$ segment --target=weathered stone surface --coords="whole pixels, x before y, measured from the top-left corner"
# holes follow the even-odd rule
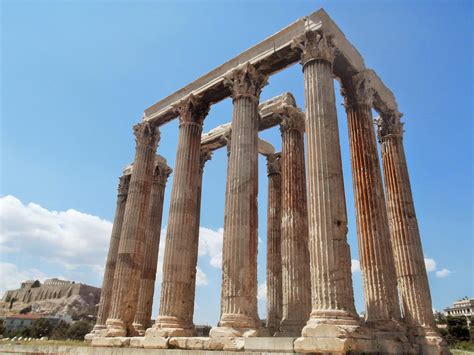
[[[130,340],[130,347],[139,348],[143,348],[143,345],[144,337],[140,336],[141,337],[132,337]]]
[[[161,337],[155,337],[145,336],[142,342],[143,347],[146,349],[164,349],[168,348],[168,344],[169,338]]]
[[[170,331],[169,336],[178,336],[174,330],[182,334],[182,330],[186,330],[185,335],[192,335],[193,329],[194,289],[195,291],[198,236],[197,229],[199,225],[197,219],[199,186],[200,182],[199,171],[200,167],[201,137],[203,121],[209,110],[209,105],[190,95],[176,107],[180,115],[179,135],[173,186],[171,194],[171,204],[168,221],[163,270],[163,277],[160,301],[159,315],[153,327]]]
[[[166,164],[166,159],[160,156],[156,156],[155,162],[148,215],[146,224],[145,239],[145,250],[140,283],[140,288],[137,303],[137,310],[134,319],[133,326],[137,334],[144,335],[146,329],[151,326],[151,319],[152,305],[154,293],[160,237],[165,189],[167,180],[172,171]]]
[[[311,309],[311,297],[310,268],[308,242],[308,223],[304,147],[304,135],[305,127],[304,114],[295,108],[283,113],[280,127],[282,139],[281,166],[282,170],[281,235],[282,278],[283,296],[282,318],[278,336],[299,336],[310,315]]]
[[[258,216],[257,205],[258,183],[258,125],[258,100],[262,88],[266,83],[267,78],[258,72],[252,65],[248,64],[241,70],[236,71],[226,80],[232,93],[233,103],[233,114],[231,143],[227,182],[227,191],[225,211],[223,257],[222,284],[221,318],[219,323],[221,327],[242,328],[258,328],[259,324],[257,308],[257,248],[258,239],[257,232]]]
[[[110,310],[107,322],[107,337],[126,336],[127,332],[134,333],[132,324],[136,311],[141,271],[140,260],[143,260],[145,231],[145,226],[149,205],[149,194],[151,189],[153,165],[155,154],[159,139],[159,132],[157,128],[147,122],[134,126],[134,132],[136,139],[136,152],[124,216],[117,259],[117,263],[114,278],[113,290]]]
[[[399,304],[394,261],[381,175],[371,111],[373,97],[374,93],[369,78],[365,73],[361,72],[344,82],[342,91],[345,97],[345,104],[348,120],[349,136],[356,211],[360,262],[364,284],[365,318],[368,323],[377,325],[400,320],[401,316]]]
[[[283,300],[282,287],[281,238],[281,174],[280,153],[267,156],[268,193],[267,216],[267,272],[266,276],[267,288],[267,298],[266,307],[267,315],[266,332],[268,332],[268,336],[272,336],[279,328],[282,316],[282,306]]]
[[[279,353],[284,352],[293,353],[293,343],[296,338],[286,337],[250,337],[244,339],[244,347],[245,351],[266,352],[277,352]]]
[[[403,142],[403,128],[400,119],[401,113],[390,111],[384,113],[378,121],[378,136],[380,144],[385,183],[386,201],[395,262],[396,271],[405,320],[409,326],[414,327],[416,332],[422,336],[427,332],[436,335],[436,327],[433,315],[431,298],[421,242],[411,189]],[[415,328],[426,328],[424,330]]]
[[[206,337],[171,337],[169,340],[169,347],[174,348],[192,350],[205,350],[209,349],[210,338]]]
[[[124,337],[96,337],[92,339],[91,345],[95,347],[124,347],[129,345],[130,343],[130,338]]]

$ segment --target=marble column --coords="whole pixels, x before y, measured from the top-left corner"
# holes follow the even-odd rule
[[[322,349],[326,352],[369,351],[365,346],[366,341],[359,336],[360,327],[354,304],[351,271],[351,262],[349,246],[347,242],[347,217],[339,136],[332,69],[335,52],[331,38],[322,31],[306,32],[305,36],[293,44],[301,51],[305,90],[305,108],[307,144],[307,180],[309,240],[312,298],[312,309],[309,321],[302,331],[302,336],[294,342],[295,351],[307,352]]]
[[[363,71],[344,81],[342,91],[345,99],[344,104],[347,112],[354,192],[357,226],[357,233],[359,244],[359,255],[364,287],[365,317],[367,324],[386,330],[392,330],[401,317],[393,255],[379,161],[377,150],[371,110],[372,106],[373,94],[369,79]]]
[[[382,114],[378,122],[378,139],[380,143],[385,185],[387,210],[395,259],[395,264],[401,300],[403,307],[404,318],[409,326],[415,328],[416,334],[437,335],[435,322],[432,310],[432,304],[421,241],[413,200],[403,142],[403,129],[400,121],[401,113],[390,111]]]
[[[266,304],[267,318],[266,326],[271,336],[279,329],[282,316],[282,305],[283,301],[282,288],[282,270],[281,247],[281,176],[280,153],[267,155],[268,194],[267,217],[267,273],[266,277],[267,283],[267,300]]]
[[[117,200],[115,214],[107,258],[103,280],[96,323],[91,333],[86,335],[85,340],[90,340],[95,336],[100,336],[106,328],[106,322],[109,313],[113,288],[114,275],[116,267],[118,250],[120,242],[120,238],[124,217],[124,215],[131,175],[131,167],[127,167],[124,171],[124,173],[119,179]]]
[[[136,152],[133,167],[133,171],[130,181],[128,197],[125,209],[117,260],[117,264],[114,277],[112,300],[110,311],[106,324],[107,328],[106,336],[110,337],[131,335],[136,334],[132,324],[136,309],[144,252],[145,228],[148,212],[152,179],[154,158],[159,139],[159,128],[148,122],[143,122],[134,126],[134,132],[136,139]]]
[[[283,315],[278,335],[295,337],[300,335],[302,329],[309,318],[311,310],[311,294],[310,271],[308,240],[307,195],[306,184],[304,148],[304,135],[305,127],[304,114],[296,108],[290,109],[283,113],[280,127],[282,139],[281,165],[282,193],[281,220],[281,249],[283,300]]]
[[[160,156],[156,156],[155,162],[150,200],[150,205],[146,224],[145,239],[145,250],[140,283],[139,294],[137,302],[137,310],[134,320],[133,325],[136,331],[140,336],[144,335],[146,329],[150,327],[157,267],[162,221],[163,206],[166,183],[168,178],[173,170],[166,164],[166,160]]]
[[[190,94],[180,103],[176,107],[180,117],[178,145],[176,159],[167,230],[163,270],[163,278],[161,291],[159,315],[154,325],[146,331],[146,337],[191,336],[194,332],[193,318],[194,300],[194,292],[196,279],[197,237],[198,199],[200,179],[199,168],[200,170],[201,138],[203,122],[210,108],[208,104]]]
[[[211,329],[210,337],[231,336],[255,336],[259,327],[259,321],[257,307],[257,249],[258,237],[257,233],[258,223],[257,197],[258,193],[258,106],[261,89],[267,82],[267,76],[263,75],[251,64],[247,63],[243,68],[235,70],[225,83],[230,89],[233,101],[233,111],[231,143],[228,171],[224,231],[221,306],[221,315],[219,323],[219,327]]]

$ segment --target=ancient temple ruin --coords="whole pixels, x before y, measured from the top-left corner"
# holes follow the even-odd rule
[[[445,353],[447,348],[437,332],[432,312],[431,299],[404,151],[402,116],[392,93],[372,69],[367,68],[362,57],[324,10],[320,10],[291,24],[263,41],[146,109],[142,121],[133,128],[136,141],[135,161],[120,178],[116,212],[105,273],[97,325],[87,338],[95,346],[125,346],[151,348],[339,353],[347,352],[388,353]],[[214,150],[226,146],[228,154],[222,270],[221,317],[207,338],[196,338],[193,320],[203,171]],[[350,250],[346,239],[348,229],[334,85],[334,79],[339,81],[347,115],[356,211],[359,254],[364,286],[365,318],[361,319],[355,309],[352,284]],[[179,138],[172,187],[166,240],[159,312],[154,323],[150,323],[165,186],[171,171],[164,158],[156,155],[160,126],[179,117]],[[257,229],[258,153],[264,154],[268,160],[267,293],[267,325],[262,329],[257,311]],[[271,75],[299,62],[304,76],[304,111],[298,108],[292,95],[287,93],[263,103],[259,102],[260,94]],[[202,134],[203,122],[212,105],[230,96],[233,100],[232,122]],[[259,139],[258,132],[279,125],[282,139],[282,152],[275,152],[272,146]],[[376,137],[372,109],[378,113]],[[377,151],[377,141],[380,146],[383,176]]]

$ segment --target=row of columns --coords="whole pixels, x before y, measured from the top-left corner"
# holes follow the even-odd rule
[[[332,334],[339,339],[363,338],[353,296],[350,251],[347,241],[347,217],[332,68],[335,52],[331,39],[321,31],[309,32],[295,43],[295,50],[300,51],[305,85],[305,119],[290,111],[281,119],[282,153],[269,159],[268,261],[267,278],[270,296],[267,304],[268,326],[284,335],[299,335],[303,325],[302,337],[295,342],[295,347],[317,346],[318,338]],[[379,129],[387,202],[384,195],[371,112],[373,93],[363,72],[342,82],[348,120],[361,266],[364,284],[366,324],[383,331],[397,328],[402,317],[398,295],[400,290],[404,318],[416,329],[432,329],[434,322],[431,310],[431,301],[402,142],[402,131],[398,116],[392,111],[387,119],[383,113]],[[225,79],[233,100],[233,114],[227,177],[224,231],[221,306],[220,324],[211,330],[211,337],[255,336],[259,327],[257,307],[258,106],[260,93],[268,78],[252,65],[248,64]],[[200,205],[203,164],[211,155],[202,153],[200,144],[203,121],[209,110],[209,104],[191,95],[175,107],[180,114],[179,137],[167,232],[159,315],[155,324],[147,330],[146,336],[192,336]],[[143,331],[148,326],[149,314],[137,306],[143,277],[143,289],[149,289],[151,277],[157,269],[144,271],[142,265],[157,261],[151,246],[149,256],[145,251],[146,236],[157,234],[145,230],[146,211],[149,205],[153,159],[159,138],[151,123],[143,123],[134,128],[138,145],[126,203],[118,201],[117,210],[124,209],[121,232],[114,231],[121,223],[121,217],[116,216],[109,254],[117,249],[117,260],[110,256],[110,265],[116,264],[114,273],[106,270],[103,295],[111,300],[111,305],[101,302],[100,318],[102,323],[107,313],[107,336],[122,336]],[[306,172],[304,156],[304,130],[307,136]],[[110,295],[111,274],[114,292]],[[153,222],[161,223],[161,216]],[[280,163],[281,173],[275,168]]]

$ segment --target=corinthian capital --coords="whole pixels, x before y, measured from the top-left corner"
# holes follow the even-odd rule
[[[212,157],[212,150],[211,150],[207,148],[203,148],[200,152],[200,173],[202,174],[206,162],[210,160]]]
[[[295,130],[302,133],[305,131],[305,124],[304,113],[296,107],[288,107],[280,114],[281,118],[280,126],[280,130],[282,134],[290,130]]]
[[[153,174],[154,178],[154,180],[160,184],[166,184],[168,178],[172,172],[173,171],[167,164],[166,159],[162,157],[157,155],[155,158],[155,162]]]
[[[372,106],[374,91],[371,85],[370,78],[365,71],[363,71],[356,74],[349,79],[344,81],[341,87],[341,93],[344,98],[344,105],[346,108],[353,107],[356,105],[365,105]]]
[[[135,136],[135,140],[137,145],[145,145],[149,147],[154,150],[156,150],[158,144],[160,139],[160,132],[158,126],[149,122],[145,121],[140,123],[133,126],[133,132]]]
[[[262,88],[268,83],[268,75],[261,74],[252,64],[248,63],[242,68],[237,69],[224,79],[224,85],[230,88],[233,101],[241,97],[249,97],[258,101],[259,99]]]
[[[377,131],[378,141],[381,143],[390,137],[403,137],[403,124],[400,120],[402,113],[395,111],[389,110],[389,111],[381,113],[379,118],[374,121],[377,126]]]
[[[124,173],[119,179],[118,191],[118,195],[127,195],[128,193],[129,185],[131,177],[131,173]]]
[[[205,102],[201,99],[196,97],[192,94],[190,94],[174,106],[179,115],[180,126],[187,123],[192,123],[202,125],[202,124],[210,109],[209,103]]]
[[[335,48],[332,41],[333,36],[327,33],[321,29],[319,30],[306,32],[303,37],[294,40],[292,46],[294,48],[298,49],[301,53],[301,63],[303,67],[309,62],[313,60],[324,60],[333,63],[335,56]]]
[[[280,160],[281,154],[279,153],[273,153],[275,154],[270,154],[266,156],[267,160],[267,175],[269,176],[273,174],[280,174],[281,172],[281,167]]]

